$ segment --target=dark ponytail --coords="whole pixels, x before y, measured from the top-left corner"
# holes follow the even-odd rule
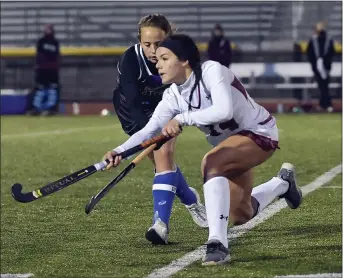
[[[193,109],[191,108],[199,109],[200,107],[200,101],[199,104],[197,107],[193,107],[191,104],[191,103],[195,89],[196,89],[196,87],[200,85],[200,82],[202,78],[202,71],[200,61],[199,63],[195,63],[197,64],[193,67],[195,68],[192,67],[195,77],[195,82],[193,86],[190,94],[189,99],[188,109],[191,110]]]

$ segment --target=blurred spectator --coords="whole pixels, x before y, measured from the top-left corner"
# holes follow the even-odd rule
[[[325,29],[325,26],[322,22],[317,24],[315,29],[315,33],[309,41],[308,46],[307,53],[308,59],[310,63],[320,91],[320,100],[318,110],[326,110],[329,112],[333,111],[330,93],[329,92],[330,73],[332,61],[334,53],[334,46],[332,38],[329,37]]]
[[[219,24],[216,24],[213,30],[211,39],[210,40],[208,44],[208,58],[211,60],[216,61],[225,66],[228,67],[230,66],[232,59],[232,52],[230,40],[224,37],[224,32],[222,28]]]
[[[44,27],[44,34],[38,41],[36,47],[36,55],[35,78],[35,87],[31,99],[31,108],[28,114],[35,115],[41,114],[44,115],[52,115],[58,112],[58,107],[60,91],[59,80],[59,61],[60,57],[59,42],[55,37],[55,34],[53,26],[49,24]]]

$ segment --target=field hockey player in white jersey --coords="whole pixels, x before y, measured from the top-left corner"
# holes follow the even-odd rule
[[[158,61],[156,66],[162,79],[163,84],[172,84],[164,93],[163,98],[156,108],[153,115],[147,125],[124,143],[105,155],[111,162],[108,167],[117,166],[122,158],[116,157],[113,161],[113,155],[132,147],[160,132],[168,136],[174,137],[180,134],[183,126],[196,126],[205,133],[208,141],[214,147],[202,158],[201,169],[204,180],[203,188],[209,229],[206,254],[203,259],[203,265],[218,265],[226,263],[229,258],[229,252],[227,235],[228,221],[236,225],[244,224],[254,217],[276,198],[284,198],[290,208],[295,209],[300,206],[302,199],[301,189],[297,188],[294,165],[284,162],[278,174],[265,183],[254,187],[253,168],[267,161],[273,154],[278,147],[278,131],[275,118],[251,98],[244,87],[231,70],[213,61],[207,61],[201,64],[199,51],[193,40],[186,35],[178,34],[169,37],[162,42],[156,52]]]

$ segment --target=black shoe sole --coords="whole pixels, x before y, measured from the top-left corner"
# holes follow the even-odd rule
[[[296,209],[301,205],[302,201],[302,192],[297,186],[296,188],[297,190],[299,195],[301,196],[299,198],[300,200],[298,205],[293,205],[295,204],[291,202],[290,199],[286,198],[285,199],[287,203],[288,206],[292,209]]]
[[[152,243],[154,245],[166,245],[167,243],[162,239],[160,237],[156,232],[154,229],[151,229],[147,231],[145,235],[146,239]]]
[[[230,260],[230,255],[228,254],[225,258],[219,261],[212,261],[202,262],[202,266],[214,266],[227,264]]]

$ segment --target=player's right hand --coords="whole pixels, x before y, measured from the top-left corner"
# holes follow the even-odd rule
[[[112,167],[116,167],[121,163],[122,159],[122,157],[121,156],[117,156],[117,153],[113,151],[109,151],[104,155],[103,160],[104,160],[108,159],[110,162],[106,167],[107,170],[111,169]]]

